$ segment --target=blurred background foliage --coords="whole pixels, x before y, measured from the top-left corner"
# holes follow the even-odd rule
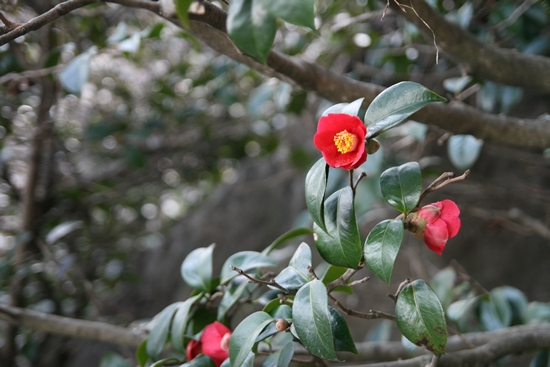
[[[21,307],[78,318],[105,318],[101,304],[125,284],[140,282],[140,273],[132,261],[136,255],[162,246],[168,229],[201,204],[218,185],[236,183],[243,158],[265,159],[286,144],[284,138],[291,116],[309,119],[303,129],[314,126],[315,116],[331,104],[275,79],[268,78],[209,49],[182,30],[146,12],[108,4],[96,4],[78,10],[45,27],[0,47],[0,303],[10,303],[13,279],[23,280]],[[317,0],[316,32],[280,22],[274,48],[284,53],[318,63],[355,79],[387,86],[402,80],[414,80],[450,99],[461,100],[489,113],[508,113],[525,97],[523,89],[500,85],[463,75],[461,68],[440,53],[436,64],[436,48],[416,28],[390,10],[383,16],[385,1],[359,0],[339,1]],[[474,1],[431,0],[432,5],[485,42],[531,54],[548,56],[550,49],[547,2],[531,2],[524,12],[516,14],[521,1]],[[377,206],[377,176],[388,165],[418,159],[426,173],[436,175],[447,169],[465,170],[475,164],[483,144],[471,136],[456,136],[448,140],[448,155],[427,154],[425,148],[444,134],[412,121],[385,135],[382,151],[370,157],[364,168],[371,178],[360,189],[373,200],[359,202],[360,223],[367,224]],[[20,366],[38,365],[45,338],[44,334],[22,330],[17,339]],[[2,9],[10,20],[26,21],[52,7],[56,1],[24,0],[7,2]],[[291,149],[291,165],[302,170],[312,164],[318,157],[309,143]],[[36,174],[34,209],[30,215],[23,204],[31,170]],[[23,263],[16,261],[18,248],[25,242],[31,250]],[[0,345],[5,343],[6,324],[0,323]],[[33,165],[33,147],[39,147],[38,166]],[[32,215],[32,230],[25,226],[25,216]],[[110,321],[130,321],[110,314]],[[347,180],[335,173],[332,180]]]

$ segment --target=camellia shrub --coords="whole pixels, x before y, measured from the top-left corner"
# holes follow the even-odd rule
[[[220,274],[214,274],[212,263],[214,245],[192,251],[180,267],[183,278],[194,290],[189,299],[170,305],[159,314],[150,335],[138,350],[137,357],[142,367],[152,360],[157,366],[185,363],[185,354],[188,366],[252,366],[256,355],[261,351],[266,366],[287,366],[292,359],[297,341],[315,357],[330,361],[338,361],[337,352],[358,353],[342,313],[365,319],[388,319],[394,321],[404,337],[414,344],[425,348],[436,357],[446,352],[447,329],[443,306],[433,289],[422,279],[403,281],[391,297],[395,304],[395,315],[373,310],[365,312],[348,309],[331,294],[341,291],[348,292],[351,287],[369,279],[352,280],[353,276],[366,266],[383,281],[389,284],[395,260],[399,251],[405,230],[410,231],[433,251],[441,255],[448,241],[457,234],[460,228],[459,207],[450,200],[421,205],[427,195],[451,182],[463,179],[466,175],[455,177],[449,173],[444,174],[426,188],[422,188],[422,176],[419,164],[414,161],[385,170],[380,177],[380,191],[388,204],[399,211],[401,215],[379,222],[363,241],[359,233],[354,206],[358,186],[367,175],[355,172],[381,145],[374,139],[383,132],[396,126],[428,103],[445,99],[415,82],[402,82],[383,91],[369,106],[363,120],[358,116],[363,100],[338,104],[327,109],[320,118],[314,143],[324,156],[310,168],[305,181],[305,199],[313,224],[312,228],[297,228],[284,234],[261,252],[245,251],[234,254],[225,261]],[[322,272],[314,269],[311,246],[304,242],[297,248],[288,265],[277,273],[271,271],[279,264],[269,255],[285,241],[308,234],[313,236],[316,249],[326,263]],[[329,166],[349,171],[349,184],[326,197]],[[238,307],[258,308],[237,325],[232,325],[231,317]],[[168,340],[181,357],[158,358]],[[232,333],[228,326],[234,326]]]

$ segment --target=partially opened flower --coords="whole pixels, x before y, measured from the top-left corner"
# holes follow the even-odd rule
[[[214,364],[218,367],[229,357],[229,347],[230,339],[232,334],[231,330],[221,323],[217,321],[206,326],[199,341],[195,340],[190,341],[186,348],[186,354],[189,360],[194,359],[197,355],[202,354],[208,356],[213,360]]]
[[[414,233],[416,237],[423,240],[429,249],[441,255],[446,245],[447,240],[455,236],[458,232],[461,226],[461,222],[459,217],[460,211],[457,205],[452,200],[445,200],[443,201],[430,204],[423,207],[417,212],[413,213],[409,216],[410,222],[410,230]]]
[[[329,166],[348,170],[357,168],[367,160],[367,153],[365,149],[365,142],[367,129],[361,120],[356,116],[345,114],[329,114],[320,118],[318,125],[317,131],[314,137],[314,144],[322,153],[325,160]]]

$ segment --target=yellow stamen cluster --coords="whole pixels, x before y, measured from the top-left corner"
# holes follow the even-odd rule
[[[339,153],[345,154],[352,151],[356,148],[357,143],[357,139],[355,135],[347,132],[347,130],[343,130],[334,136],[334,142],[337,149]]]

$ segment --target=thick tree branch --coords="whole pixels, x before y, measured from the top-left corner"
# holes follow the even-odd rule
[[[137,348],[143,339],[147,336],[145,333],[123,327],[116,326],[101,322],[97,322],[75,319],[8,306],[0,304],[0,319],[16,325],[55,334],[63,335],[73,337],[106,342]]]
[[[435,34],[437,43],[444,53],[460,65],[467,73],[480,78],[502,84],[516,86],[548,93],[550,92],[550,74],[546,71],[550,70],[550,59],[542,56],[522,54],[514,50],[498,48],[482,42],[457,24],[449,21],[423,0],[411,0],[411,5],[418,14],[418,16],[411,11],[404,12],[396,11],[418,27],[429,39],[433,38],[431,31],[423,24],[422,19],[428,24]]]
[[[203,2],[205,9],[204,14],[190,14],[191,24],[190,32],[214,49],[269,76],[276,77],[306,91],[311,91],[333,102],[349,102],[364,96],[364,108],[384,89],[374,84],[360,82],[334,73],[319,65],[287,56],[275,51],[270,52],[266,66],[258,62],[235,47],[225,33],[225,12],[207,2]],[[412,116],[414,120],[439,127],[457,134],[472,134],[479,138],[507,145],[542,149],[550,146],[550,118],[546,116],[535,119],[520,119],[502,115],[489,114],[459,102],[453,102],[448,104],[438,103],[430,104]],[[178,18],[167,18],[181,28]]]

